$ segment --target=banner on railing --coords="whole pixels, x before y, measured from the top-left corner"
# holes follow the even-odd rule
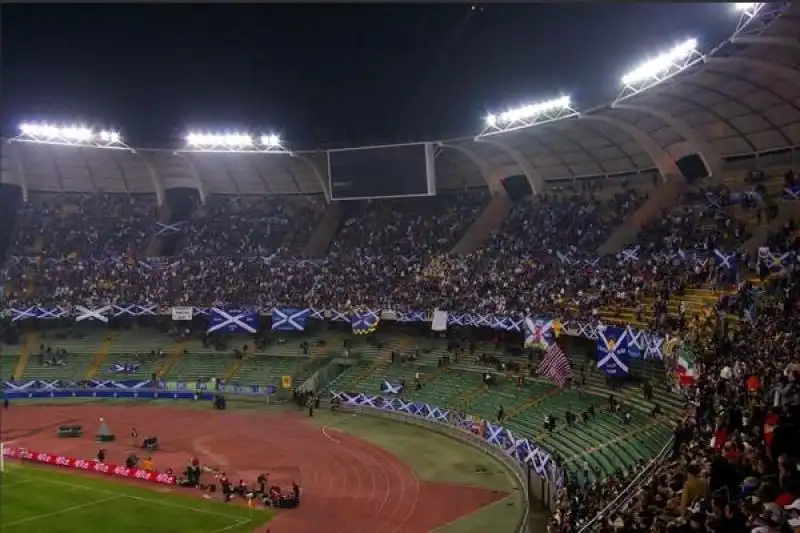
[[[354,312],[331,309],[301,308],[282,308],[277,316],[274,308],[251,310],[191,307],[194,318],[210,316],[208,332],[229,331],[256,332],[259,314],[273,317],[273,327],[277,324],[282,328],[297,330],[297,326],[305,326],[301,318],[354,324]],[[557,325],[561,333],[597,340],[597,328],[605,325],[598,322],[573,321],[544,316],[528,317],[510,315],[474,314],[447,311],[447,327],[484,327],[498,330],[524,333],[532,343],[542,339],[541,335],[537,335],[535,327],[537,323]],[[663,357],[660,348],[664,338],[656,334],[641,330],[631,330],[630,336],[637,338],[637,348],[628,354],[633,358],[659,359]],[[5,313],[14,321],[26,319],[68,317],[71,313],[61,308],[46,308],[35,306],[24,309],[10,309]],[[407,323],[430,322],[435,313],[422,310],[393,311],[397,321]],[[357,326],[365,325],[364,332],[376,328],[384,311],[375,309],[360,312],[359,317],[372,319],[357,322]],[[81,312],[90,314],[99,320],[98,316],[107,320],[106,315],[119,306],[106,306],[102,308],[92,308],[78,306]],[[146,306],[138,306],[139,312],[150,313]],[[290,314],[288,309],[295,309],[299,315]],[[167,308],[169,313],[173,313],[176,308]],[[543,327],[541,332],[547,334],[547,328]],[[526,326],[526,319],[532,322]]]
[[[176,398],[191,398],[197,393],[214,393],[219,392],[228,394],[257,396],[273,394],[278,390],[278,384],[258,385],[245,385],[237,383],[226,383],[206,381],[189,382],[160,380],[155,382],[148,380],[85,380],[81,381],[57,380],[35,380],[23,382],[2,381],[2,390],[9,394],[17,394],[24,398],[29,394],[36,395],[30,397],[50,397],[49,393],[59,393],[58,397],[118,397],[122,398],[141,397],[145,393],[170,398],[170,393],[180,393]],[[133,396],[132,393],[142,393],[138,396]]]
[[[332,392],[334,398],[338,398],[343,404],[347,405],[393,412],[459,428],[472,433],[502,450],[522,465],[531,468],[538,477],[545,479],[559,487],[563,486],[564,480],[563,472],[556,464],[549,453],[530,440],[515,435],[512,431],[497,424],[458,412],[429,405],[407,401],[400,398],[388,398],[377,396],[339,392]]]
[[[80,459],[69,456],[29,450],[13,446],[3,446],[3,457],[75,470],[84,471],[115,477],[134,479],[165,485],[176,485],[176,475],[154,471],[150,472],[139,468],[128,468],[117,464],[99,462],[93,459]]]
[[[193,307],[189,306],[177,306],[172,308],[172,321],[191,321],[194,316]]]

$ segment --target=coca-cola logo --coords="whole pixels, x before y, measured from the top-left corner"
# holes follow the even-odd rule
[[[94,467],[94,471],[101,473],[109,473],[110,469],[109,466],[102,463],[95,463]]]
[[[37,462],[47,463],[51,462],[51,457],[49,454],[43,453],[37,453],[34,458],[34,460],[39,461]]]
[[[113,474],[117,476],[127,477],[129,474],[129,469],[121,466],[118,466],[114,469]]]
[[[59,466],[70,466],[70,462],[71,462],[69,458],[65,456],[57,456],[55,459],[55,464]]]
[[[171,484],[172,482],[172,476],[165,474],[162,473],[157,475],[155,480],[159,483]]]
[[[73,467],[77,469],[89,470],[91,466],[91,465],[88,461],[78,459],[80,460],[75,460],[73,464]]]
[[[150,475],[147,471],[140,469],[136,469],[134,477],[135,477],[139,479],[149,479]]]

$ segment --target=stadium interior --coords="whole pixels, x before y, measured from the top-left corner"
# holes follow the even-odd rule
[[[667,531],[663,517],[698,520],[692,504],[717,502],[717,490],[755,478],[762,496],[759,518],[780,493],[800,498],[795,450],[784,443],[797,433],[798,377],[797,341],[800,190],[800,90],[797,5],[759,34],[742,38],[660,84],[622,98],[614,105],[518,129],[435,143],[435,194],[404,198],[333,201],[325,152],[267,152],[113,148],[84,143],[7,138],[0,153],[0,251],[3,263],[1,374],[5,383],[140,380],[155,383],[218,383],[271,388],[267,398],[230,395],[228,401],[285,401],[308,389],[328,400],[333,393],[386,395],[497,423],[548,451],[566,479],[550,499],[553,531],[610,530],[641,519],[654,531]],[[506,319],[540,318],[557,323],[620,326],[665,340],[657,356],[631,357],[611,372],[598,365],[597,337],[558,331],[540,348],[528,326],[505,331],[487,322],[453,323],[458,314]],[[691,501],[656,489],[675,480],[681,487],[733,453],[772,466],[705,488]],[[251,331],[209,330],[208,317],[191,310],[260,309]],[[539,372],[552,342],[561,348],[570,364],[571,384],[561,387]],[[331,310],[345,314],[377,313],[366,334],[354,334],[354,323],[331,320]],[[300,326],[277,327],[276,313],[304,312]],[[431,328],[434,310],[446,310],[452,320],[443,328]],[[769,427],[780,439],[764,438],[765,417],[774,412],[783,418]],[[424,322],[401,319],[413,312],[424,312]],[[189,318],[176,319],[174,308],[189,309]],[[737,512],[747,512],[748,500],[737,498]]]

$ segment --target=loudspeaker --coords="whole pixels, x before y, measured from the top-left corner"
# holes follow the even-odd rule
[[[709,172],[702,158],[697,154],[691,154],[681,158],[676,161],[676,165],[688,183],[691,185],[700,180],[709,176]]]

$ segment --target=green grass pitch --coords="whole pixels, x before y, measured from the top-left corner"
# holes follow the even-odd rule
[[[271,512],[261,509],[249,509],[215,500],[203,500],[180,494],[165,492],[154,484],[152,489],[114,481],[106,478],[72,474],[67,471],[21,464],[17,462],[5,461],[5,471],[0,479],[0,531],[7,533],[125,533],[129,532],[168,533],[250,533],[267,522],[273,516]]]

